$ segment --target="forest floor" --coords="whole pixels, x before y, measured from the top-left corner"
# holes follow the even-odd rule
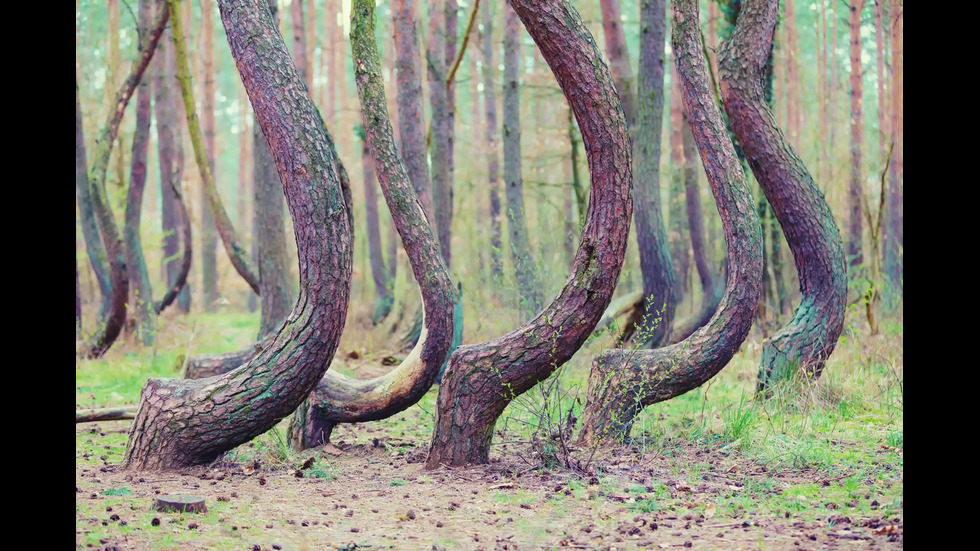
[[[901,328],[896,336],[845,340],[828,367],[828,375],[809,406],[746,403],[740,399],[752,386],[760,350],[750,342],[712,386],[646,409],[630,445],[614,450],[578,449],[564,454],[560,437],[537,442],[520,428],[542,412],[526,401],[523,412],[506,413],[498,427],[490,464],[476,468],[424,470],[436,391],[431,391],[421,403],[386,422],[339,426],[328,446],[296,453],[284,444],[285,424],[208,465],[171,472],[132,472],[121,469],[130,421],[76,424],[76,548],[133,550],[154,549],[232,549],[265,550],[349,549],[719,549],[902,549],[904,544],[903,451]],[[156,494],[192,494],[205,498],[208,513],[162,513],[151,508]],[[76,365],[76,407],[97,394],[82,385]],[[857,358],[878,356],[882,361],[858,362]]]

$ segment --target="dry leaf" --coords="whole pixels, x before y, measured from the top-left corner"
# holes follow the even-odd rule
[[[715,516],[716,512],[716,508],[715,504],[712,503],[707,506],[705,512],[705,518],[712,518]]]

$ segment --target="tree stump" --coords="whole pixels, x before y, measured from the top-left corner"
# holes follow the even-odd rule
[[[192,495],[160,495],[155,500],[153,506],[155,510],[165,512],[177,512],[206,513],[208,510],[203,497]]]

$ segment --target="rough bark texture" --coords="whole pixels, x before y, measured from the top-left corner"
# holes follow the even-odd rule
[[[310,398],[299,408],[290,425],[290,441],[299,449],[325,444],[335,424],[369,421],[386,418],[415,404],[431,387],[451,350],[454,324],[454,289],[439,249],[435,234],[426,219],[396,148],[387,109],[379,55],[376,42],[374,0],[355,0],[351,15],[351,44],[364,128],[381,187],[409,258],[423,298],[425,321],[418,344],[399,366],[384,376],[369,380],[358,380],[333,372],[327,372]]]
[[[663,221],[660,188],[661,133],[664,103],[664,55],[666,28],[666,15],[665,0],[642,0],[640,6],[640,43],[639,78],[637,98],[638,117],[631,133],[634,137],[634,160],[635,218],[638,249],[645,297],[641,320],[637,327],[638,343],[644,347],[655,348],[661,346],[670,336],[677,302],[674,292],[674,276],[665,226]]]
[[[557,298],[534,319],[509,334],[485,343],[461,347],[451,356],[440,388],[435,431],[426,466],[430,469],[446,465],[468,465],[488,462],[494,424],[509,402],[551,374],[575,353],[592,331],[610,300],[622,267],[632,210],[630,142],[625,118],[611,76],[599,50],[580,16],[567,2],[515,0],[511,3],[554,73],[580,124],[592,175],[592,194],[587,219],[569,278]]]
[[[130,302],[136,326],[137,336],[145,347],[152,345],[155,337],[155,322],[156,314],[152,298],[152,290],[142,248],[140,233],[140,225],[143,194],[147,177],[147,160],[151,120],[150,89],[150,79],[142,78],[137,88],[136,122],[133,136],[130,179],[125,211],[123,231],[131,292]],[[149,39],[149,27],[152,8],[149,0],[141,0],[139,6],[140,38],[142,43]]]
[[[143,44],[128,76],[117,92],[111,110],[98,138],[91,168],[88,174],[88,182],[93,208],[99,231],[108,258],[112,293],[111,305],[104,324],[93,338],[85,354],[90,358],[100,358],[109,348],[121,332],[125,322],[129,289],[129,280],[123,241],[110,206],[105,187],[107,170],[111,153],[125,109],[153,56],[169,16],[169,10],[163,10],[150,32],[147,41]],[[76,82],[76,139],[81,136],[81,113]],[[76,159],[79,153],[76,145]]]
[[[428,220],[434,222],[432,195],[427,158],[425,127],[423,123],[422,106],[421,65],[417,33],[416,10],[413,0],[393,0],[391,6],[397,51],[396,62],[398,119],[400,130],[400,152],[407,171],[420,202]]]
[[[338,164],[325,128],[291,60],[265,1],[221,0],[219,7],[231,50],[259,122],[273,152],[293,219],[299,256],[300,296],[291,315],[252,361],[227,375],[200,380],[150,380],[142,392],[138,414],[132,425],[124,462],[129,469],[168,469],[212,461],[216,456],[266,431],[291,412],[306,398],[326,371],[336,349],[346,317],[351,275],[350,215],[338,177]]]
[[[172,18],[173,31],[172,35],[177,65],[177,78],[180,84],[187,124],[196,162],[200,172],[204,193],[226,252],[233,266],[255,292],[261,294],[259,284],[259,276],[246,251],[240,242],[230,218],[225,210],[210,168],[211,164],[209,160],[200,123],[197,115],[183,31],[184,22],[181,15],[175,12]]]
[[[864,0],[853,0],[850,5],[850,61],[851,65],[850,118],[851,139],[850,144],[851,163],[848,202],[848,210],[849,214],[848,227],[847,255],[850,268],[856,268],[864,264],[862,239],[863,235],[863,215],[861,206],[863,199],[863,136],[864,132],[863,113],[863,80],[861,60],[861,49],[860,26]]]
[[[483,28],[483,59],[482,70],[485,113],[485,130],[486,152],[488,168],[489,200],[491,274],[496,282],[502,277],[502,241],[501,208],[499,192],[500,182],[499,165],[500,153],[498,143],[498,131],[496,89],[496,64],[494,60],[495,43],[493,39],[493,4],[489,4],[484,7],[482,16]]]
[[[524,202],[521,155],[520,100],[519,80],[520,60],[520,23],[517,15],[512,8],[505,7],[503,114],[502,141],[503,145],[505,190],[509,244],[515,271],[515,277],[522,315],[534,315],[540,310],[543,300],[536,279],[536,264],[529,239]]]
[[[794,369],[813,378],[819,376],[842,331],[846,296],[846,269],[842,240],[833,214],[806,168],[777,125],[764,96],[762,72],[769,53],[777,18],[778,4],[775,0],[748,1],[743,7],[731,39],[723,46],[720,57],[723,99],[734,132],[757,179],[767,198],[792,250],[799,275],[802,298],[794,316],[786,326],[764,342],[758,386],[762,390]]]
[[[213,35],[213,2],[209,0],[201,0],[201,24],[203,72],[203,91],[201,103],[201,123],[207,160],[212,177],[218,180],[215,161],[216,148],[215,139],[215,77]],[[217,263],[217,249],[218,237],[214,218],[209,208],[201,208],[200,234],[201,244],[200,256],[202,277],[201,282],[202,299],[205,310],[210,311],[216,307],[219,297]],[[201,187],[200,204],[205,206],[208,202],[206,186]]]
[[[644,406],[682,394],[699,386],[715,375],[726,365],[747,336],[754,319],[759,296],[762,264],[761,228],[756,215],[752,195],[730,139],[714,96],[701,41],[696,0],[673,2],[672,42],[684,105],[722,219],[728,248],[731,276],[719,309],[708,324],[681,343],[654,350],[609,350],[597,357],[593,364],[579,442],[585,444],[610,443],[627,437],[634,418]]]

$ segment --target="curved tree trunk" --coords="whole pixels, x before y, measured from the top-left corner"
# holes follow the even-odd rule
[[[137,91],[136,121],[132,145],[130,182],[126,202],[123,233],[129,274],[129,280],[132,292],[131,303],[137,330],[137,335],[144,346],[152,346],[155,336],[155,323],[156,313],[152,297],[152,290],[142,248],[140,233],[140,224],[143,194],[147,177],[147,161],[151,120],[150,89],[150,82],[148,78],[142,78],[138,86]],[[139,6],[140,35],[141,41],[147,41],[152,8],[149,0],[141,0]]]
[[[763,390],[793,369],[813,377],[819,377],[825,361],[833,351],[843,327],[846,292],[846,271],[844,251],[840,232],[830,209],[806,168],[777,125],[764,96],[762,73],[769,53],[777,18],[778,2],[771,0],[749,1],[744,5],[731,38],[721,50],[721,67],[723,99],[735,135],[782,228],[793,254],[799,275],[802,300],[794,316],[784,328],[764,342],[758,389]]]
[[[153,56],[169,16],[169,10],[163,10],[140,51],[127,78],[117,93],[113,107],[96,143],[96,149],[88,179],[93,208],[105,249],[109,259],[112,296],[110,311],[103,328],[96,335],[86,355],[90,358],[99,358],[108,350],[120,333],[125,322],[129,289],[128,271],[122,239],[108,201],[105,188],[106,173],[111,152],[125,109]],[[78,101],[76,84],[76,136],[80,136],[81,113]]]
[[[189,132],[194,152],[194,156],[199,169],[206,198],[220,237],[233,266],[255,292],[260,295],[259,276],[251,262],[247,252],[240,243],[230,218],[224,208],[213,177],[201,127],[197,114],[183,32],[179,18],[174,17],[172,35],[177,65],[177,78],[180,84]]]
[[[173,203],[177,208],[178,219],[181,225],[180,232],[183,242],[182,260],[175,277],[175,279],[159,302],[155,304],[154,309],[157,315],[173,303],[184,290],[190,270],[193,256],[193,243],[190,217],[180,191],[175,182],[171,181],[165,186],[170,189]]]
[[[681,343],[653,350],[609,350],[594,359],[579,442],[589,445],[616,441],[628,435],[634,419],[643,407],[684,393],[698,387],[715,375],[726,365],[745,339],[753,323],[761,289],[762,251],[761,230],[751,192],[718,108],[709,78],[698,21],[698,2],[694,0],[675,0],[673,5],[672,42],[684,105],[723,223],[728,249],[731,275],[719,308],[708,324]]]
[[[87,159],[80,107],[76,82],[76,195],[80,218],[80,224],[89,262],[94,272],[101,296],[98,323],[102,324],[111,307],[112,289],[107,254],[100,235],[93,207],[91,190],[89,185]]]
[[[294,446],[301,449],[323,444],[328,441],[332,428],[338,423],[360,422],[386,418],[415,404],[430,388],[451,350],[454,324],[454,290],[434,232],[427,222],[395,145],[387,109],[376,40],[374,0],[355,0],[351,15],[351,43],[366,140],[371,150],[366,160],[373,158],[379,181],[412,266],[423,297],[425,321],[418,344],[399,366],[384,376],[369,380],[357,380],[329,370],[309,399],[300,406],[290,425],[290,439]]]
[[[537,1],[515,0],[511,3],[555,75],[579,122],[592,173],[592,199],[569,279],[556,299],[531,321],[504,336],[481,344],[461,347],[451,356],[440,387],[435,432],[425,468],[487,463],[495,422],[510,401],[534,386],[569,359],[588,338],[609,302],[622,267],[632,212],[630,142],[625,119],[609,70],[582,19],[568,3],[557,0]]]
[[[338,168],[329,137],[288,52],[265,2],[258,0],[220,0],[219,7],[229,44],[258,120],[272,149],[293,218],[298,250],[301,291],[294,310],[265,347],[249,363],[226,375],[200,380],[151,379],[141,393],[140,406],[130,432],[124,463],[130,469],[168,469],[211,461],[220,454],[263,433],[294,411],[319,382],[333,357],[346,319],[352,269],[350,235],[350,216],[338,176]]]

